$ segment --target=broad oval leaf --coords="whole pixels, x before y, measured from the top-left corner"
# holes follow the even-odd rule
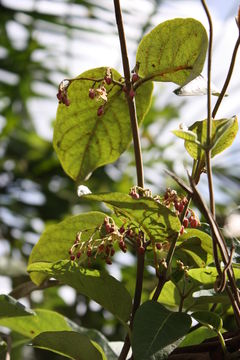
[[[17,301],[12,297],[8,295],[3,294],[1,295],[0,296],[0,318],[2,317],[6,318],[7,317],[16,317],[21,316],[34,315],[34,312],[26,307],[18,301]]]
[[[103,105],[104,100],[97,101],[89,98],[89,88],[93,88],[94,80],[75,80],[70,85],[68,89],[68,97],[70,101],[70,106],[66,106],[62,104],[58,105],[57,118],[54,128],[54,132],[53,145],[64,170],[69,176],[75,180],[84,180],[92,171],[101,166],[115,161],[127,148],[131,140],[131,126],[126,96],[119,85],[105,85],[108,92],[108,100],[104,107],[104,112],[102,116],[97,116],[97,111],[100,105]],[[138,121],[140,124],[150,105],[153,86],[151,82],[139,87],[136,91],[136,101]],[[84,72],[76,78],[103,79],[106,74],[107,67],[101,67]],[[111,68],[114,80],[120,81],[121,75],[115,70]]]
[[[236,116],[229,119],[212,120],[212,125],[211,148],[212,148],[211,155],[213,157],[218,154],[225,150],[226,148],[230,147],[236,136],[238,129],[238,122]],[[205,120],[196,122],[188,128],[188,129],[197,135],[197,140],[196,142],[185,140],[185,147],[191,157],[197,160],[202,160],[206,157],[203,148],[206,144],[207,136],[207,120]]]
[[[35,310],[36,315],[30,316],[24,316],[13,318],[0,318],[0,326],[8,327],[10,329],[30,339],[45,331],[70,331],[72,330],[66,319],[62,315],[57,313],[53,311],[42,309]]]
[[[156,302],[149,301],[145,303],[138,309],[134,318],[132,338],[132,344],[134,359],[139,360],[148,360],[152,358],[161,350],[187,334],[191,326],[191,317],[184,313],[171,312],[162,305]]]
[[[208,41],[206,30],[200,22],[191,18],[184,19],[177,18],[172,20],[166,21],[160,24],[144,37],[140,43],[137,52],[136,60],[139,65],[139,76],[151,79],[155,81],[172,82],[182,85],[189,82],[201,73],[204,63],[207,49]]]
[[[152,241],[171,241],[171,238],[177,234],[180,230],[181,224],[177,215],[172,211],[152,198],[145,197],[138,199],[134,199],[127,194],[115,192],[116,193],[89,194],[84,197],[90,200],[94,200],[103,202],[111,206],[115,212],[133,222],[141,228],[149,238]]]
[[[38,262],[42,262],[53,263],[59,260],[69,259],[69,249],[73,244],[77,231],[83,231],[82,236],[83,241],[87,240],[92,234],[103,222],[106,215],[99,212],[90,212],[66,218],[63,222],[47,227],[32,251],[29,260],[29,265]],[[46,275],[39,273],[33,273],[30,275],[33,282],[34,282],[38,285],[42,283],[46,277]],[[96,236],[100,233],[96,232]]]
[[[222,329],[223,323],[221,318],[218,314],[208,311],[199,311],[191,313],[193,314],[190,315],[201,324],[210,327],[212,327],[214,330],[219,331]]]
[[[33,312],[32,310],[28,309],[31,313],[30,315],[34,314],[34,316],[27,316],[27,314],[18,317],[14,317],[8,318],[9,317],[0,318],[0,325],[7,327],[15,332],[20,334],[26,338],[26,343],[31,339],[44,332],[49,331],[74,331],[86,336],[91,340],[100,345],[106,355],[108,360],[117,360],[117,357],[110,347],[107,340],[99,331],[92,329],[87,329],[79,326],[67,318],[58,313],[54,311],[43,309],[38,309]]]
[[[33,264],[28,267],[28,272],[38,272],[46,274],[49,277],[53,277],[59,280],[63,283],[73,287],[80,293],[99,303],[103,307],[115,315],[121,322],[126,322],[129,318],[131,311],[132,300],[130,295],[123,284],[105,272],[101,272],[97,270],[91,270],[82,268],[77,263],[66,260],[64,261],[60,261],[53,264],[42,262],[38,262]]]
[[[107,359],[99,345],[89,340],[87,336],[81,334],[73,331],[47,331],[49,332],[44,332],[35,337],[32,341],[32,346],[39,348],[49,350],[74,360],[107,360]]]

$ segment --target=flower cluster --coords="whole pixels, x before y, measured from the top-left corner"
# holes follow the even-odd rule
[[[71,82],[69,80],[65,79],[59,84],[57,96],[58,99],[60,104],[62,103],[63,104],[67,106],[71,105],[70,104],[70,100],[68,98],[67,91],[69,86]]]
[[[167,207],[173,206],[173,207],[178,215],[180,215],[183,211],[188,203],[188,201],[186,197],[182,198],[178,196],[176,191],[169,188],[168,187],[165,193],[163,202]],[[184,229],[188,227],[189,226],[193,228],[200,226],[200,221],[198,217],[192,209],[188,207],[185,214],[180,231],[180,235],[184,234]]]
[[[101,257],[108,265],[112,265],[112,258],[115,253],[116,247],[120,247],[118,248],[126,254],[127,248],[127,242],[132,242],[130,243],[136,244],[139,253],[144,253],[145,249],[143,245],[144,234],[141,230],[136,233],[132,228],[128,227],[125,229],[124,224],[119,228],[114,222],[112,218],[106,217],[103,223],[100,228],[96,229],[87,241],[84,241],[81,239],[82,233],[80,230],[76,235],[76,237],[72,246],[69,250],[70,260],[75,261],[81,260],[83,261],[87,259],[89,267],[91,264],[91,260],[97,258],[97,256]],[[97,238],[95,234],[100,231],[101,238]]]
[[[145,189],[138,186],[134,186],[130,189],[129,194],[133,199],[138,199],[142,197],[151,197],[152,199],[152,193],[150,189]]]
[[[94,84],[89,90],[89,98],[93,100],[94,98],[96,101],[103,100],[104,102],[104,104],[99,107],[97,111],[97,115],[101,117],[104,113],[104,109],[105,105],[106,104],[108,99],[107,94],[108,96],[107,90],[105,86],[107,83],[107,85],[111,85],[112,81],[113,81],[112,76],[111,68],[107,68],[106,73],[103,79],[100,84],[97,88],[93,87],[95,86],[95,82]]]

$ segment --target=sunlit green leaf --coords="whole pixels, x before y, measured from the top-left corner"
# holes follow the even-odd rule
[[[134,199],[130,196],[126,194],[115,192],[117,193],[95,194],[86,195],[85,198],[98,201],[101,201],[111,206],[117,214],[124,218],[126,218],[133,222],[143,230],[151,241],[162,241],[169,240],[179,232],[181,225],[177,215],[165,206],[157,202],[151,198],[146,198]]]
[[[230,147],[232,143],[236,136],[238,130],[238,126],[237,117],[232,117],[234,118],[228,119],[212,120],[212,127],[211,146],[212,150],[211,155],[213,157],[218,154],[225,150],[226,148]],[[195,159],[201,160],[205,158],[205,153],[202,147],[206,146],[207,136],[207,120],[205,120],[196,122],[188,129],[197,135],[197,139],[201,146],[198,143],[186,140],[185,141],[185,146],[189,154]]]
[[[76,80],[71,83],[68,89],[68,97],[70,101],[70,106],[59,105],[57,113],[57,119],[54,129],[54,147],[65,172],[75,180],[81,180],[86,178],[96,168],[114,161],[126,150],[131,140],[131,126],[126,96],[120,85],[105,85],[108,92],[108,100],[104,107],[104,112],[102,116],[97,116],[97,110],[99,106],[104,104],[104,100],[97,101],[89,98],[89,89],[93,87],[94,81],[84,80]],[[138,120],[140,124],[150,105],[153,86],[151,82],[138,88],[136,92],[136,100]],[[77,77],[80,78],[103,79],[106,74],[106,68],[102,67],[86,71]],[[112,69],[113,78],[119,82],[121,76],[118,72]],[[99,83],[94,87],[98,87]]]
[[[19,333],[28,338],[32,338],[45,331],[70,331],[71,327],[63,316],[53,311],[41,309],[35,311],[37,315],[30,316],[25,316],[8,318],[4,318],[0,319],[0,325],[8,328],[18,333]]]
[[[174,130],[172,131],[176,136],[180,138],[191,142],[198,143],[197,136],[193,131],[186,130],[182,130],[180,129],[178,130]]]
[[[33,346],[43,349],[49,350],[74,360],[90,360],[88,359],[97,360],[107,359],[99,345],[89,340],[87,336],[71,331],[47,331],[49,332],[44,332],[35,337],[32,341]]]
[[[146,77],[156,81],[173,82],[182,85],[189,82],[201,73],[205,59],[208,41],[206,31],[201,23],[194,19],[189,18],[185,19],[178,18],[161,23],[155,27],[150,33],[143,37],[139,45],[137,53],[136,60],[139,64],[139,76]]]
[[[47,227],[45,231],[40,238],[38,242],[33,249],[29,259],[29,265],[33,263],[40,262],[54,263],[59,260],[68,259],[69,257],[69,250],[73,244],[78,231],[83,231],[82,236],[82,240],[84,241],[90,238],[94,231],[96,232],[96,237],[100,233],[96,230],[103,222],[106,215],[99,212],[90,212],[66,218],[63,222]],[[47,276],[39,273],[31,273],[31,278],[38,286]]]
[[[42,262],[38,262],[28,266],[28,272],[38,272],[46,274],[49,277],[53,277],[59,280],[63,283],[73,287],[80,293],[95,301],[112,313],[119,319],[124,322],[128,320],[130,315],[132,302],[130,294],[128,293],[123,284],[105,272],[101,272],[97,270],[91,270],[82,268],[77,263],[66,260],[64,261],[60,261],[53,264]]]
[[[220,294],[215,292],[214,285],[216,281],[217,275],[217,271],[214,267],[208,268],[200,268],[192,269],[188,270],[186,277],[182,277],[178,282],[176,287],[173,281],[168,281],[164,286],[158,299],[158,302],[164,305],[169,306],[174,308],[178,308],[181,303],[182,296],[184,296],[183,307],[184,309],[199,310],[210,310],[210,304],[216,303],[229,304],[229,299],[226,293],[224,292]],[[235,275],[238,279],[240,273],[235,272]],[[152,292],[151,298],[153,294]]]
[[[133,325],[132,344],[134,359],[139,360],[148,360],[162,349],[171,344],[188,333],[191,325],[191,317],[184,313],[171,312],[160,304],[152,301],[148,301],[141,306],[137,311],[135,316]]]

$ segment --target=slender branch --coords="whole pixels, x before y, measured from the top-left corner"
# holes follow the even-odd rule
[[[209,26],[209,36],[208,59],[208,66],[207,97],[207,138],[206,142],[207,144],[207,148],[205,152],[206,156],[206,162],[208,181],[209,192],[210,204],[210,209],[214,217],[215,215],[215,207],[214,196],[212,176],[211,161],[211,148],[210,150],[212,131],[212,127],[211,104],[211,75],[212,53],[213,31],[213,29],[212,22],[210,13],[206,4],[205,0],[201,0],[203,6],[208,20]]]
[[[151,74],[143,78],[141,78],[136,82],[135,82],[133,86],[134,90],[135,90],[141,85],[146,82],[154,79],[154,78],[162,76],[163,77],[164,75],[173,73],[184,70],[190,70],[194,67],[187,65],[181,65],[183,66],[178,66],[174,68],[164,69],[166,70],[151,73]]]
[[[130,97],[129,94],[132,89],[130,68],[129,63],[123,23],[121,9],[120,4],[120,0],[114,0],[115,15],[117,24],[120,43],[122,59],[125,81],[127,90],[126,97],[128,105],[131,124],[133,140],[135,157],[137,174],[137,183],[139,187],[144,188],[144,178],[142,157],[140,140],[139,133],[136,110],[135,102],[134,98]],[[141,302],[142,286],[143,282],[144,262],[144,254],[138,254],[137,263],[137,273],[134,298],[130,323],[130,330],[132,326],[135,313]],[[129,334],[125,339],[124,345],[120,354],[119,359],[123,360],[126,359],[130,346]]]
[[[90,81],[95,84],[96,83],[103,82],[104,78],[97,78],[97,79],[89,77],[80,77],[76,78],[67,78],[63,80],[62,80],[60,84],[64,82],[64,81],[68,81],[69,83],[69,85],[74,82],[77,81]],[[122,89],[124,85],[125,84],[121,82],[114,79],[112,79],[113,84],[120,86]]]
[[[216,118],[215,117],[223,99],[225,95],[229,84],[231,79],[234,67],[237,54],[240,43],[240,33],[239,35],[235,45],[232,56],[230,65],[226,79],[220,94],[213,110],[212,114],[212,118]]]
[[[123,67],[126,86],[127,89],[126,96],[128,104],[129,112],[131,123],[133,139],[134,148],[136,165],[137,171],[137,178],[138,186],[144,188],[144,182],[143,167],[141,149],[138,126],[136,111],[135,102],[129,95],[130,89],[131,91],[130,69],[127,51],[125,36],[121,10],[120,5],[120,0],[114,0],[115,14],[118,30],[121,50]]]
[[[30,294],[34,291],[38,290],[42,290],[51,287],[56,286],[60,284],[59,281],[55,280],[46,280],[40,285],[39,286],[35,284],[31,281],[27,281],[27,282],[21,284],[12,290],[12,291],[8,294],[16,299],[17,299],[28,296]]]
[[[11,352],[12,344],[11,336],[7,334],[1,333],[0,332],[0,336],[5,342],[6,340],[7,346],[6,354],[5,356],[5,360],[10,360],[11,358],[11,354],[10,356]]]

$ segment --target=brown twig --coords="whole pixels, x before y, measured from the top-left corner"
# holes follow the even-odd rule
[[[25,297],[32,293],[33,291],[46,289],[47,288],[59,285],[60,284],[59,281],[55,280],[46,280],[40,285],[39,286],[35,284],[31,281],[28,281],[22,284],[21,284],[12,290],[9,294],[11,296],[15,298],[15,299],[19,299],[23,297]]]
[[[11,357],[12,341],[11,336],[7,334],[1,333],[0,334],[1,338],[5,341],[6,341],[7,347],[6,351],[5,360],[10,360],[11,358]]]
[[[237,54],[240,43],[240,35],[239,35],[234,48],[232,56],[231,61],[226,79],[220,94],[213,110],[212,114],[212,118],[216,118],[215,117],[220,106],[225,95],[229,84],[231,79],[234,67]]]
[[[135,100],[130,97],[129,94],[132,88],[131,81],[131,76],[129,63],[126,44],[125,35],[122,16],[120,4],[120,0],[114,0],[115,16],[118,29],[121,51],[125,82],[127,90],[126,94],[131,124],[133,141],[137,174],[137,182],[139,187],[144,188],[144,178],[142,156],[137,117],[136,111]],[[138,254],[137,263],[137,275],[136,279],[135,292],[130,323],[130,330],[132,327],[134,316],[136,311],[140,305],[141,301],[142,287],[143,282],[144,260],[144,254]],[[123,348],[119,357],[120,360],[126,359],[130,346],[130,342],[129,335],[127,335],[124,344]]]

